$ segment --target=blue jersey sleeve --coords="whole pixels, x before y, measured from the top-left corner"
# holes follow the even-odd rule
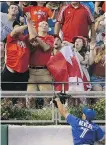
[[[104,132],[99,126],[98,129],[96,131],[96,141],[97,141],[101,140],[104,136],[105,133]]]
[[[69,114],[66,119],[68,124],[69,124],[73,127],[77,122],[78,118],[70,114]]]

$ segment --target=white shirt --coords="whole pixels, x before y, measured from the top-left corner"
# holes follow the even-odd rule
[[[2,41],[6,38],[9,33],[11,33],[11,32],[13,29],[13,22],[15,21],[8,20],[8,14],[0,12],[0,30],[1,32],[0,41]]]

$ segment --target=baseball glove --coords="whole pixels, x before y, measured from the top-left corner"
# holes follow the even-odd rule
[[[55,100],[57,98],[59,98],[62,104],[65,104],[67,97],[68,99],[70,95],[68,95],[64,93],[60,93],[56,94],[53,98],[53,102],[56,108],[58,108],[57,103]]]

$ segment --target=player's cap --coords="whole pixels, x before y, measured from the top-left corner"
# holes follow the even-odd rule
[[[72,41],[74,44],[76,40],[77,39],[79,38],[82,39],[84,44],[86,44],[86,39],[82,36],[77,36],[73,38]]]
[[[90,120],[94,120],[94,119],[96,116],[96,111],[88,108],[86,107],[83,108],[83,113],[85,114],[86,118],[86,119],[90,121]]]

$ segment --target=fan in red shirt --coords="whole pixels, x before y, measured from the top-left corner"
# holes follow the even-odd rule
[[[38,28],[38,35],[35,39],[35,43],[39,44],[35,47],[35,50],[31,53],[30,62],[29,79],[29,83],[33,82],[36,83],[48,82],[52,82],[52,77],[47,69],[46,65],[49,60],[50,57],[53,49],[54,37],[49,35],[48,35],[47,31],[48,33],[48,23],[45,21],[43,21],[39,23]],[[52,90],[52,85],[50,84],[28,84],[27,91],[36,91],[34,90],[45,91]],[[27,107],[35,107],[36,104],[31,104],[31,100],[33,99],[29,98],[27,105]],[[42,103],[37,103],[38,106],[36,106],[36,107],[41,107],[43,106],[43,100],[41,100]],[[48,100],[49,99],[44,99],[45,106],[46,104],[47,106]]]
[[[57,21],[55,25],[55,32],[53,33],[58,34],[59,34],[59,32],[62,26],[63,37],[65,41],[72,42],[72,39],[76,36],[88,36],[88,26],[92,27],[91,28],[91,37],[94,38],[95,38],[94,21],[94,19],[88,7],[85,6],[80,4],[80,2],[70,2],[70,4],[62,7],[57,17]]]
[[[28,14],[27,15],[26,17],[27,21],[27,25],[20,26],[20,24],[16,23],[14,23],[14,28],[12,32],[7,36],[6,51],[5,57],[6,56],[5,60],[6,65],[2,73],[1,77],[1,81],[4,82],[27,82],[28,80],[29,73],[28,69],[30,53],[29,42],[29,40],[36,36],[32,33],[35,29],[32,27],[33,25]],[[27,84],[23,83],[12,83],[8,84],[2,83],[1,87],[3,91],[4,90],[26,90],[27,86]],[[29,36],[24,36],[23,34],[24,30],[28,27],[29,32]]]
[[[30,49],[29,49],[27,44],[28,38],[28,36],[23,36],[23,35],[20,37],[13,37],[10,33],[7,37],[6,52],[6,56],[7,56],[6,60],[6,64],[7,68],[8,68],[15,72],[22,73],[26,72],[28,69],[29,59],[30,53]],[[16,26],[15,27],[16,29]]]
[[[43,1],[37,1],[37,6],[32,6],[24,7],[23,11],[25,12],[23,13],[29,12],[31,16],[31,18],[34,23],[35,27],[38,27],[38,23],[42,21],[47,21],[50,16],[50,19],[53,15],[53,11],[52,13],[51,9],[44,6],[45,2]]]

